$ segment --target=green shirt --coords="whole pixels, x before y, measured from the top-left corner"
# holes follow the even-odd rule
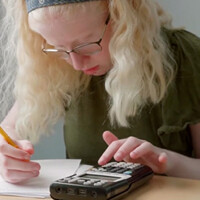
[[[177,71],[175,79],[171,83],[165,96],[162,101],[158,104],[145,107],[140,114],[130,120],[131,122],[131,128],[126,128],[112,127],[108,118],[108,96],[105,90],[104,84],[105,76],[93,77],[87,90],[80,98],[77,102],[73,104],[66,113],[66,117],[64,131],[64,135],[68,158],[77,158],[82,159],[82,162],[88,164],[95,164],[107,146],[102,138],[102,134],[105,130],[109,130],[115,134],[118,138],[125,138],[131,136],[146,140],[159,147],[171,150],[188,156],[192,156],[193,151],[190,131],[188,125],[198,123],[200,120],[200,38],[184,30],[165,30],[164,35],[168,38],[170,46],[177,64]]]

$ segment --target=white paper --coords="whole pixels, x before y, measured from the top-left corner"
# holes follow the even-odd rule
[[[81,164],[78,169],[76,173],[77,175],[81,174],[90,169],[94,166],[90,165]]]
[[[5,182],[0,176],[0,194],[3,195],[13,195],[17,196],[34,197],[45,198],[50,196],[49,187],[51,183],[58,179],[75,174],[79,167],[81,160],[75,159],[54,159],[52,160],[33,160],[36,162],[40,163],[41,167],[40,174],[38,177],[31,179],[22,183],[14,184],[9,183]]]

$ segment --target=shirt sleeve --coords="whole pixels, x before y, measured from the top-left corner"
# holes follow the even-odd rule
[[[169,87],[165,97],[161,104],[162,124],[158,130],[158,135],[173,133],[182,131],[187,128],[189,124],[194,124],[200,122],[200,38],[191,33],[184,30],[178,30],[171,33],[170,43],[174,52],[174,56],[176,63],[176,75]]]

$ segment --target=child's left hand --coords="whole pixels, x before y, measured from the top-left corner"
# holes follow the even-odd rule
[[[125,139],[118,139],[115,135],[108,131],[103,132],[103,138],[108,145],[109,145],[98,161],[99,165],[103,165],[110,161],[113,157],[118,162],[122,161],[123,160],[127,162],[129,162],[140,163],[148,166],[156,173],[166,173],[167,169],[167,158],[166,150],[159,148],[144,140],[138,139],[134,137],[129,137]]]

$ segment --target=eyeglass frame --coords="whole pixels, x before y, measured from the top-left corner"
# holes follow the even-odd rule
[[[67,57],[65,58],[69,58],[71,52],[72,52],[82,55],[93,55],[103,50],[102,49],[101,43],[103,39],[106,29],[110,19],[110,14],[109,14],[106,20],[105,24],[104,29],[99,40],[95,42],[91,42],[85,43],[81,45],[76,46],[76,47],[68,51],[63,49],[47,48],[45,48],[46,42],[46,40],[43,40],[42,47],[41,49],[43,53],[47,54],[50,53],[66,53]],[[100,50],[93,52],[87,54],[81,53],[76,52],[76,49],[79,49],[86,46],[91,45],[93,44],[97,44],[100,48]]]

